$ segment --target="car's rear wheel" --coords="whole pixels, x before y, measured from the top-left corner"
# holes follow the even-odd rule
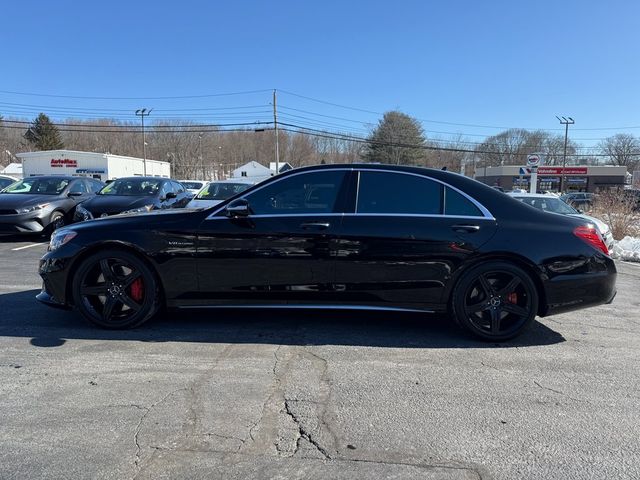
[[[153,273],[143,260],[131,253],[119,250],[107,250],[90,256],[83,261],[76,272],[72,284],[72,292],[74,303],[83,317],[93,324],[110,329],[122,329],[135,327],[150,319],[159,309],[159,296],[158,283]]]
[[[528,274],[520,268],[510,263],[494,261],[482,264],[471,269],[463,274],[454,290],[452,301],[453,313],[458,323],[470,333],[485,340],[496,341],[503,341],[517,336],[531,324],[536,316],[538,305],[538,295],[536,287]]]

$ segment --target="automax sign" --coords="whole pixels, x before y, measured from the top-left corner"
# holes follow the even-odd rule
[[[77,160],[69,159],[51,159],[50,166],[53,167],[70,167],[77,168],[78,164]]]

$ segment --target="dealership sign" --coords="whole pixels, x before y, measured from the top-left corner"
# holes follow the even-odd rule
[[[543,175],[587,175],[587,167],[538,167],[538,174]],[[531,174],[531,168],[526,168],[520,167],[520,175],[527,175]]]
[[[77,160],[67,159],[51,159],[50,166],[53,167],[72,167],[76,168],[78,165]]]
[[[541,167],[538,169],[538,173],[544,175],[559,175],[563,174],[568,175],[587,175],[587,167]]]

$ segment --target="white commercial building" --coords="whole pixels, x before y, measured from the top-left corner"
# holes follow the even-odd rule
[[[23,177],[47,175],[66,175],[91,177],[104,181],[118,178],[143,175],[152,176],[169,178],[171,175],[170,164],[167,162],[116,155],[105,153],[88,152],[65,150],[50,150],[33,152],[19,153],[15,155],[23,161]]]

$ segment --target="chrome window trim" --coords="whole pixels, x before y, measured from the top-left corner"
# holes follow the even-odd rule
[[[384,217],[397,217],[420,218],[445,218],[466,219],[482,221],[495,221],[495,218],[491,217],[468,216],[460,215],[423,214],[381,213],[336,213],[314,214],[308,213],[310,214],[270,214],[250,215],[245,218],[277,218],[300,217]],[[228,220],[228,217],[224,216],[216,216],[205,220]]]
[[[339,213],[317,213],[281,214],[249,215],[248,218],[265,218],[282,217],[305,216],[390,216],[413,217],[442,218],[452,218],[471,219],[478,220],[482,219],[495,221],[495,218],[487,208],[471,196],[459,189],[441,180],[412,172],[407,172],[384,169],[378,169],[351,167],[342,167],[338,168],[330,168],[313,171],[340,171],[347,172],[351,171],[362,172],[380,172],[409,175],[436,182],[457,192],[467,199],[480,210],[483,216],[466,216],[439,214],[420,214],[398,213],[357,213],[357,200],[359,195],[360,181],[360,175],[358,175],[358,181],[356,193],[356,202],[354,206],[356,211],[353,213],[347,213],[343,212]],[[256,192],[266,187],[294,176],[311,173],[308,171],[303,171],[290,174],[260,187],[237,198],[242,200],[248,195]],[[224,210],[226,205],[213,211],[205,220],[227,219],[227,217],[218,217],[217,214]]]

